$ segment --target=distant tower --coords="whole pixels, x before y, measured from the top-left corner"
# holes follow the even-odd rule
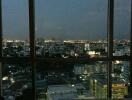
[[[85,50],[89,51],[90,49],[90,45],[91,44],[87,43],[85,45]]]
[[[105,50],[105,52],[108,52],[108,47],[106,45]]]
[[[129,67],[129,62],[127,61],[123,61],[122,74],[123,79],[127,82],[129,82],[129,76],[130,78],[129,74],[130,76]]]

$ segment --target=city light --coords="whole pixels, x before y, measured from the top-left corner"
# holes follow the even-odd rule
[[[8,76],[6,76],[2,78],[3,82],[5,80],[8,80]]]
[[[116,59],[115,64],[120,64],[121,62],[117,60]]]
[[[76,85],[72,84],[72,88],[73,87]]]

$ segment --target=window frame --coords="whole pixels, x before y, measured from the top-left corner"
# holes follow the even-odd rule
[[[112,79],[111,75],[112,69],[112,61],[116,60],[120,60],[129,61],[131,67],[132,65],[132,60],[131,62],[132,54],[132,9],[131,12],[131,26],[130,35],[131,33],[130,41],[131,45],[130,46],[130,56],[113,56],[113,41],[114,19],[114,0],[108,0],[108,4],[107,27],[107,33],[108,39],[107,37],[108,47],[108,56],[103,58],[66,58],[68,59],[60,58],[37,58],[35,54],[35,0],[28,0],[29,12],[29,31],[30,49],[30,57],[3,57],[2,54],[2,43],[3,39],[2,28],[2,0],[0,0],[0,63],[11,63],[15,64],[24,61],[22,62],[27,62],[31,63],[32,69],[32,85],[34,100],[36,100],[36,87],[35,83],[36,67],[36,63],[39,62],[63,62],[68,63],[72,62],[87,63],[89,61],[106,61],[108,62],[107,73],[107,86],[108,84],[107,91],[107,98],[111,99],[112,97]],[[130,77],[130,83],[129,96],[132,97],[132,77]],[[130,76],[132,76],[132,68],[130,67]],[[0,85],[0,91],[2,87],[2,86],[1,82]],[[132,0],[131,1],[131,9],[132,7]]]

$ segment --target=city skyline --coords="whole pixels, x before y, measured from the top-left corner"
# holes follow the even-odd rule
[[[51,0],[37,0],[35,1],[36,23],[36,37],[43,37],[45,38],[50,37],[54,37],[60,39],[83,39],[87,40],[106,39],[107,37],[107,0],[55,0],[57,1]],[[14,0],[11,1],[7,0],[3,0],[2,6],[3,10],[3,34],[4,38],[13,39],[28,39],[28,9],[28,4],[27,0],[20,0],[22,1]],[[115,38],[122,39],[128,39],[130,36],[130,0],[127,0],[127,2],[123,0],[116,0],[115,3],[115,29],[114,34],[115,32]]]

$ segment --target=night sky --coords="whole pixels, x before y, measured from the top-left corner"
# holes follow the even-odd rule
[[[35,10],[36,16],[36,37],[50,38],[65,39],[87,39],[91,40],[106,39],[107,35],[107,8],[108,4],[107,0],[35,0],[35,6],[36,12]],[[3,12],[3,30],[4,38],[9,39],[28,39],[28,32],[29,34],[28,26],[28,0],[3,0],[2,6]],[[115,35],[115,39],[125,39],[129,38],[130,34],[130,13],[131,7],[130,1],[132,0],[115,0],[115,29],[114,31]]]

